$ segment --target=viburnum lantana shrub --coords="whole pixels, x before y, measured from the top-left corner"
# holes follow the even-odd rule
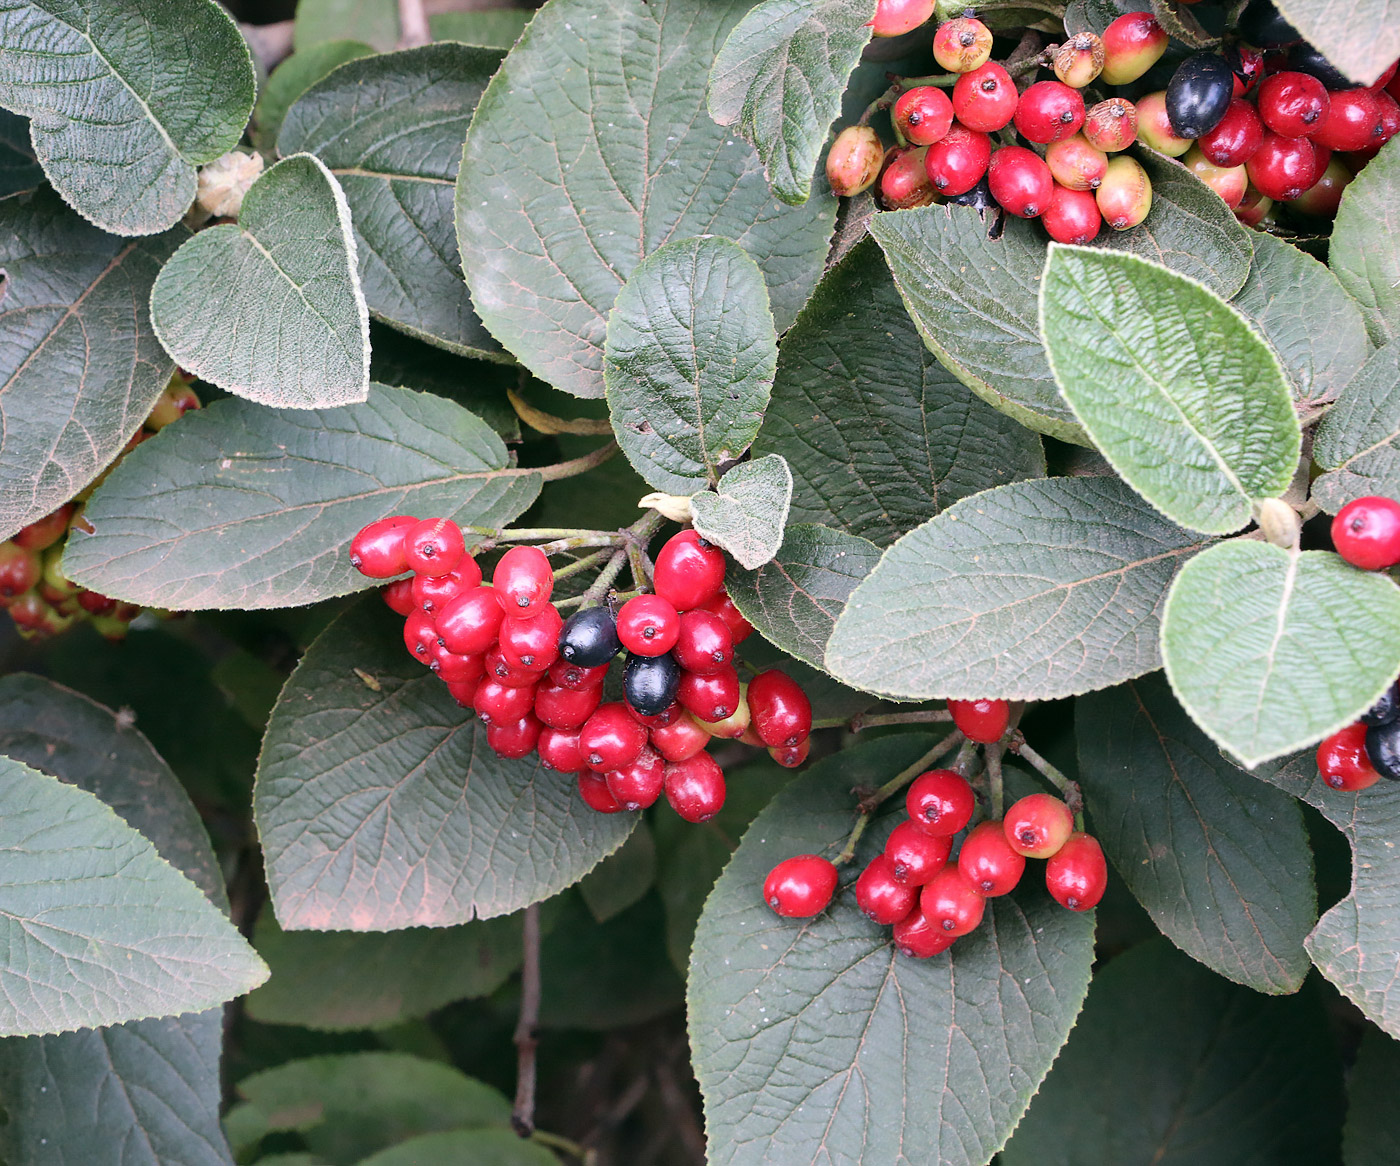
[[[533,10],[302,0],[282,51],[210,0],[9,0],[0,11],[0,563],[0,1160],[16,1163],[445,1163],[982,1164],[1394,1162],[1400,1059],[1400,148],[1400,0],[1083,0],[977,4],[908,0],[552,0]]]

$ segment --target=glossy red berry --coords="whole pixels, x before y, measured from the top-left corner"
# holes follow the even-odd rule
[[[998,820],[980,822],[964,839],[957,861],[958,868],[971,885],[984,897],[993,897],[1008,894],[1017,885],[1025,869],[1025,858],[1010,847],[1006,839],[1002,822]]]
[[[723,587],[725,564],[723,552],[717,547],[705,541],[691,528],[680,532],[665,543],[655,559],[653,580],[656,594],[671,603],[677,611],[683,612],[703,605],[718,595]]]
[[[634,597],[626,602],[617,614],[617,634],[624,648],[635,654],[643,656],[659,656],[671,650],[678,638],[680,629],[680,617],[674,605],[657,595],[649,594]]]
[[[916,888],[900,882],[894,876],[894,865],[884,853],[878,855],[865,867],[855,884],[856,901],[859,909],[876,924],[891,925],[908,915],[916,903],[918,892]]]
[[[812,724],[812,710],[810,701],[798,683],[780,670],[773,669],[758,673],[749,684],[747,695],[752,725],[763,744],[770,747],[788,747],[797,745],[810,734]]]
[[[1379,776],[1366,750],[1365,743],[1367,726],[1359,720],[1323,740],[1316,750],[1316,764],[1323,780],[1331,789],[1353,791],[1367,788],[1378,780]]]
[[[951,127],[953,112],[951,101],[942,89],[932,86],[916,86],[907,90],[896,100],[891,113],[892,120],[908,142],[916,146],[928,146],[943,137]]]
[[[535,692],[534,701],[535,714],[543,724],[553,729],[577,733],[601,703],[602,685],[580,690],[572,690],[547,682],[541,684]]]
[[[693,714],[699,720],[711,724],[722,721],[729,717],[738,709],[740,701],[740,686],[736,670],[732,666],[710,675],[700,675],[688,672],[683,673],[675,696],[682,707]]]
[[[893,930],[893,939],[899,952],[908,958],[921,959],[930,958],[947,950],[957,937],[936,926],[925,916],[917,905],[906,917],[895,924]]]
[[[1101,80],[1107,85],[1124,85],[1140,79],[1162,56],[1168,46],[1169,36],[1149,11],[1129,13],[1116,19],[1107,26],[1102,35],[1104,58]]]
[[[1091,146],[1080,133],[1050,145],[1046,152],[1046,162],[1056,183],[1068,189],[1081,192],[1096,189],[1101,183],[1107,168],[1109,159],[1106,153]]]
[[[657,752],[645,745],[632,760],[604,774],[609,789],[622,807],[627,810],[640,810],[650,807],[660,797],[664,784],[666,764]]]
[[[505,614],[491,587],[478,587],[461,594],[448,603],[436,620],[438,633],[449,650],[466,655],[485,653],[495,642]]]
[[[911,820],[928,834],[952,836],[967,826],[975,807],[975,795],[967,780],[952,770],[940,769],[923,773],[912,783],[906,795],[906,808]]]
[[[1072,190],[1056,184],[1050,202],[1040,220],[1051,239],[1061,243],[1085,245],[1093,241],[1099,234],[1102,226],[1102,217],[1093,193],[1086,190]]]
[[[733,634],[723,618],[712,612],[704,610],[692,610],[680,616],[678,637],[672,651],[677,663],[687,671],[706,674],[718,671],[732,663],[734,652]]]
[[[952,128],[944,138],[929,147],[924,161],[930,181],[937,192],[947,198],[963,194],[975,187],[987,171],[991,156],[991,140],[986,134],[971,130],[955,122]]]
[[[418,608],[413,592],[413,585],[417,579],[404,578],[389,583],[381,589],[381,596],[388,607],[401,616],[405,617]]]
[[[1048,167],[1043,159],[1028,149],[1013,146],[1000,148],[992,155],[988,171],[988,179],[992,196],[1006,211],[1023,218],[1036,218],[1048,207],[1053,191],[1054,183]]]
[[[1048,144],[1073,135],[1085,122],[1085,106],[1081,92],[1058,81],[1041,81],[1032,85],[1022,93],[1014,115],[1015,128],[1023,137],[1036,144]]]
[[[708,611],[720,617],[729,628],[735,646],[741,644],[754,630],[752,625],[744,618],[727,593],[721,591],[698,607],[702,610]]]
[[[1091,146],[1106,153],[1120,152],[1133,144],[1137,136],[1137,115],[1135,106],[1123,98],[1111,98],[1097,103],[1087,111],[1082,130],[1083,135]]]
[[[350,562],[360,573],[372,578],[388,578],[408,571],[403,538],[407,530],[416,525],[418,520],[411,516],[392,516],[372,523],[361,529],[353,538],[350,550]]]
[[[465,591],[477,587],[480,580],[470,581],[454,570],[438,576],[417,574],[408,582],[414,607],[430,615],[440,614],[452,600]]]
[[[504,611],[514,617],[528,617],[539,613],[548,606],[553,586],[553,572],[546,555],[534,546],[514,546],[505,552],[495,569],[492,581],[499,601]]]
[[[1273,199],[1285,201],[1299,197],[1315,183],[1320,174],[1316,153],[1312,142],[1305,138],[1288,139],[1266,132],[1258,149],[1246,164],[1249,182],[1265,195]]]
[[[454,700],[461,708],[474,709],[475,693],[480,686],[483,678],[477,677],[472,679],[457,681],[446,681],[446,688]]]
[[[29,524],[12,536],[12,541],[22,547],[35,551],[42,551],[58,542],[66,533],[74,508],[73,503],[65,503],[49,514]]]
[[[639,723],[649,730],[670,725],[681,718],[689,714],[676,702],[654,714],[647,714],[640,711],[629,703],[626,704],[628,713]]]
[[[1298,198],[1289,203],[1290,208],[1298,213],[1324,219],[1331,219],[1336,216],[1343,194],[1355,175],[1338,159],[1332,158],[1316,182]]]
[[[701,751],[681,760],[669,763],[665,766],[664,789],[669,804],[682,819],[694,823],[704,822],[716,816],[723,807],[726,794],[726,784],[722,769],[709,754]]]
[[[1019,799],[1006,814],[1003,823],[1003,831],[1008,845],[1017,853],[1025,857],[1043,859],[1055,854],[1074,830],[1073,816],[1064,801],[1044,793],[1035,793]]]
[[[500,756],[512,759],[522,758],[534,751],[542,728],[541,724],[532,713],[528,712],[513,723],[493,722],[487,726],[486,736],[488,746]]]
[[[1107,885],[1107,866],[1100,843],[1087,833],[1077,832],[1072,834],[1058,852],[1048,860],[1046,871],[1046,885],[1052,897],[1063,906],[1074,911],[1088,911],[1101,901]]]
[[[974,700],[950,700],[946,702],[956,728],[968,739],[977,743],[990,744],[999,741],[1007,729],[1010,711],[1008,702],[1000,699],[978,699]]]
[[[953,87],[952,104],[957,121],[966,128],[985,133],[998,130],[1011,123],[1018,104],[1018,93],[1014,82],[1005,68],[994,62],[989,61],[976,69],[961,75]]]
[[[892,862],[893,876],[897,882],[913,887],[921,886],[946,865],[951,851],[952,835],[931,835],[911,821],[903,821],[895,827],[886,842],[884,853]]]
[[[1340,152],[1364,150],[1384,133],[1381,109],[1373,90],[1359,88],[1330,93],[1327,111],[1309,132],[1309,137],[1318,144]]]
[[[436,637],[430,645],[429,656],[429,667],[442,680],[447,683],[468,681],[478,679],[486,673],[483,657],[478,655],[461,655],[448,651]]]
[[[952,73],[966,74],[982,66],[989,60],[993,46],[993,34],[985,24],[974,17],[963,16],[946,21],[938,27],[933,40],[933,53],[940,67]]]
[[[7,598],[17,597],[32,589],[38,584],[43,573],[43,564],[38,552],[21,546],[12,541],[0,542],[0,596]]]
[[[462,532],[456,523],[447,518],[427,518],[407,529],[403,537],[405,558],[409,569],[420,575],[441,576],[453,571],[465,554],[465,543]]]
[[[771,758],[779,765],[785,768],[796,768],[806,761],[810,753],[811,741],[809,736],[797,744],[792,746],[769,747],[768,752]]]
[[[1385,570],[1400,563],[1400,504],[1390,498],[1379,496],[1366,496],[1354,500],[1343,507],[1332,521],[1331,532],[1335,549],[1349,564],[1366,570]]]
[[[647,743],[647,729],[630,716],[622,702],[610,702],[600,705],[582,726],[580,737],[580,745],[585,763],[591,768],[605,772],[621,768],[636,759]]]
[[[764,882],[763,893],[764,901],[780,916],[791,918],[806,918],[818,914],[828,906],[835,891],[837,880],[837,869],[830,861],[820,856],[807,854],[791,857],[777,864],[770,872]]]
[[[880,200],[885,209],[910,209],[930,205],[935,200],[936,194],[927,175],[924,147],[903,149],[892,149],[888,154],[878,185]]]
[[[539,672],[522,666],[506,658],[497,643],[485,652],[483,658],[485,673],[504,684],[514,687],[532,687],[541,680]]]
[[[505,659],[513,665],[536,672],[543,672],[558,659],[559,635],[563,625],[562,617],[552,604],[543,604],[538,613],[528,618],[507,616],[502,622],[498,634],[499,647]]]
[[[921,911],[934,927],[948,935],[955,937],[969,933],[981,922],[985,909],[985,901],[955,865],[946,867],[925,884],[920,894],[919,904]]]
[[[932,18],[936,0],[877,0],[875,16],[870,24],[876,37],[890,37],[899,36],[918,28]]]
[[[879,175],[886,149],[875,130],[868,126],[849,126],[838,135],[827,155],[826,174],[833,193],[841,197],[847,197],[860,193],[873,185]]]
[[[580,690],[601,686],[608,671],[607,664],[594,667],[584,667],[562,659],[555,662],[548,670],[548,676],[551,683],[567,689]]]
[[[511,724],[517,722],[534,708],[535,688],[507,685],[493,677],[485,676],[476,690],[472,707],[485,724]]]
[[[668,725],[654,727],[649,730],[650,743],[668,762],[675,763],[684,761],[704,751],[712,738],[689,713],[684,713]]]
[[[428,665],[432,658],[432,646],[437,643],[439,637],[432,618],[421,612],[413,612],[406,618],[403,630],[404,642],[410,653],[421,663]],[[3,593],[4,583],[0,581],[0,593]]]
[[[541,730],[536,747],[541,763],[545,768],[568,773],[575,773],[585,768],[579,744],[579,730],[565,730],[546,726]]]
[[[611,792],[603,775],[588,769],[578,771],[577,780],[577,787],[582,800],[591,808],[598,812],[609,814],[623,812],[623,807]]]
[[[1308,74],[1286,71],[1267,77],[1260,86],[1257,102],[1258,114],[1267,129],[1281,137],[1292,138],[1308,135],[1326,119],[1330,106],[1329,94],[1322,83]]]
[[[1236,98],[1231,101],[1223,118],[1213,129],[1199,138],[1197,145],[1203,155],[1216,166],[1228,169],[1243,165],[1256,153],[1263,139],[1265,128],[1255,107],[1251,102]]]

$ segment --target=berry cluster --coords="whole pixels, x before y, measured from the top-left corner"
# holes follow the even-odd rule
[[[1097,906],[1107,886],[1107,867],[1101,848],[1093,837],[1075,828],[1073,815],[1064,801],[1040,792],[1017,800],[1003,819],[985,818],[964,835],[955,861],[950,862],[955,837],[967,829],[977,808],[977,797],[969,781],[955,770],[937,769],[916,776],[905,795],[907,818],[893,828],[881,853],[869,862],[854,883],[857,906],[874,922],[891,927],[898,950],[912,958],[928,958],[947,950],[955,939],[974,930],[984,916],[986,899],[1011,893],[1022,877],[1027,858],[1046,859],[1046,886],[1054,899],[1069,910],[1084,911]],[[835,893],[838,879],[837,865],[820,855],[806,854],[788,858],[774,867],[763,884],[764,899],[779,916],[805,919],[826,909]],[[955,724],[969,740],[986,745],[998,741],[1007,730],[1009,709],[1004,700],[948,702]]]
[[[83,504],[125,454],[188,411],[201,406],[185,375],[176,371],[146,419],[113,462],[99,477],[73,499],[0,543],[0,608],[6,609],[19,634],[25,639],[41,639],[61,633],[84,619],[109,641],[124,639],[131,621],[144,610],[140,605],[121,602],[75,584],[63,574],[61,563],[69,530],[83,523]]]
[[[1327,738],[1318,746],[1316,757],[1318,770],[1326,784],[1333,789],[1351,791],[1364,789],[1376,783],[1381,777],[1400,782],[1400,681],[1391,685],[1377,702],[1359,720]]]
[[[520,758],[536,751],[544,767],[575,775],[580,795],[591,808],[606,813],[645,809],[664,795],[685,820],[700,823],[718,814],[726,794],[724,773],[706,749],[713,738],[731,738],[766,748],[780,765],[796,767],[808,757],[813,710],[800,685],[778,669],[760,672],[745,685],[735,666],[735,649],[753,630],[724,591],[725,560],[721,551],[688,529],[669,539],[655,559],[654,593],[637,594],[614,611],[611,604],[586,607],[565,619],[551,599],[555,577],[546,554],[536,546],[514,545],[502,555],[487,583],[458,526],[448,519],[393,516],[363,527],[351,543],[351,563],[368,577],[386,579],[412,572],[384,588],[384,600],[405,619],[404,640],[410,653],[440,677],[459,706],[472,709],[486,726],[487,743],[501,757]],[[613,661],[625,652],[621,700],[604,701],[604,683]]]

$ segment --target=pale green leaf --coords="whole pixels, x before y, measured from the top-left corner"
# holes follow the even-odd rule
[[[254,115],[259,131],[268,136],[268,141],[274,140],[290,107],[306,90],[326,76],[341,64],[373,54],[375,50],[363,42],[345,39],[339,39],[318,43],[304,50],[294,53],[275,68],[260,92]]]
[[[429,15],[429,27],[434,39],[440,41],[455,41],[470,45],[507,50],[513,46],[535,13],[531,8],[492,8],[461,11],[434,12]]]
[[[1276,7],[1309,43],[1317,47],[1336,68],[1360,85],[1371,85],[1400,54],[1400,4],[1395,0],[1277,0]]]
[[[1331,514],[1356,498],[1369,495],[1400,496],[1400,337],[1375,352],[1344,389],[1316,432],[1312,455],[1317,465],[1330,471],[1314,481],[1311,498]]]
[[[1400,338],[1400,147],[1391,142],[1366,165],[1344,192],[1331,238],[1328,263],[1344,288],[1359,303],[1372,341],[1378,346]],[[1400,36],[1400,16],[1390,26]],[[1352,25],[1358,18],[1348,15],[1342,23]]]
[[[349,38],[366,42],[382,53],[393,49],[399,37],[398,0],[299,0],[296,7],[293,41],[295,49],[300,52],[331,40]]]
[[[693,526],[701,536],[721,547],[742,567],[753,570],[772,559],[782,544],[792,493],[792,474],[781,455],[770,454],[732,467],[721,480],[715,492],[701,492],[691,499]]]

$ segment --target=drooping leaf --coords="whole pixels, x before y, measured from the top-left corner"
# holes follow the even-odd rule
[[[105,594],[177,610],[297,606],[376,585],[356,572],[347,559],[350,539],[362,526],[390,514],[444,515],[467,525],[502,526],[521,514],[540,493],[540,473],[510,468],[505,446],[483,421],[452,403],[430,395],[375,385],[366,404],[323,411],[271,411],[244,401],[226,400],[189,415],[134,451],[109,477],[84,511],[93,532],[71,534],[64,562],[69,576]]]
[[[873,568],[880,558],[880,550],[870,541],[819,525],[795,524],[787,528],[778,555],[754,571],[730,571],[725,585],[736,606],[763,636],[792,655],[817,668],[823,667],[827,642],[852,590]]]
[[[1359,85],[1371,85],[1400,54],[1400,5],[1394,0],[1361,0],[1339,4],[1332,0],[1279,0],[1278,9],[1306,40],[1319,49],[1334,66]]]
[[[1344,192],[1329,246],[1329,264],[1344,288],[1360,305],[1371,339],[1378,347],[1400,337],[1400,147],[1389,144],[1362,170]],[[1341,23],[1365,28],[1365,23],[1353,5]],[[1389,26],[1396,35],[1400,35],[1400,20]]]
[[[880,250],[868,239],[828,272],[781,345],[773,396],[754,446],[754,454],[779,453],[787,459],[794,476],[793,520],[820,523],[885,545],[962,497],[1017,479],[1043,476],[1046,467],[1040,438],[979,399],[932,356],[905,310]]]
[[[876,7],[872,0],[765,0],[751,9],[732,31],[714,61],[709,78],[709,112],[719,125],[734,125],[756,147],[775,195],[785,202],[799,204],[810,196],[813,173],[831,125],[840,112],[841,96],[871,36],[870,26]]]
[[[895,543],[850,597],[827,646],[826,667],[854,687],[899,699],[921,700],[933,697],[1050,699],[1106,687],[1159,668],[1159,620],[1167,586],[1184,561],[1206,541],[1164,520],[1117,478],[1054,478],[1016,483],[967,498]]]
[[[1400,337],[1373,353],[1340,394],[1339,399],[1317,430],[1312,453],[1316,464],[1331,471],[1313,482],[1312,498],[1331,514],[1355,498],[1376,494],[1395,496],[1400,489]]]
[[[287,684],[270,721],[259,766],[254,805],[274,907],[281,926],[290,930],[389,930],[417,926],[445,926],[509,913],[570,886],[625,839],[635,820],[633,815],[600,815],[581,802],[572,776],[541,768],[537,760],[502,759],[486,746],[484,726],[455,703],[440,680],[404,652],[400,621],[373,597],[337,619],[312,645]]]
[[[1348,1080],[1348,1102],[1343,1145],[1345,1166],[1386,1166],[1400,1159],[1400,1117],[1392,1101],[1400,1085],[1400,1042],[1375,1031],[1368,1031],[1363,1035],[1356,1061]]]
[[[1400,590],[1385,576],[1356,570],[1328,551],[1293,553],[1262,542],[1232,541],[1208,549],[1184,567],[1173,584],[1162,617],[1162,652],[1170,684],[1185,709],[1213,740],[1250,767],[1297,750],[1346,725],[1373,704],[1400,671]]]
[[[1371,350],[1363,318],[1355,302],[1343,289],[1330,269],[1293,245],[1261,231],[1254,236],[1255,259],[1247,282],[1232,303],[1260,332],[1279,357],[1290,384],[1295,401],[1303,404],[1334,399],[1364,363]]]
[[[399,37],[398,0],[300,0],[296,6],[293,42],[296,52],[304,51],[324,42],[348,37],[368,43],[379,52],[386,52],[393,49]]]
[[[1326,1017],[1314,993],[1272,999],[1220,979],[1158,939],[1136,946],[1096,974],[1083,1012],[1065,1048],[1002,1157],[1007,1166],[1075,1166],[1089,1162],[1134,1166],[1298,1166],[1337,1160],[1342,1093],[1338,1061],[1326,1028]]]
[[[422,1016],[456,1000],[488,995],[502,985],[521,963],[520,919],[513,917],[473,922],[453,927],[413,928],[385,933],[281,931],[270,911],[260,916],[252,940],[271,971],[270,980],[247,997],[246,1014],[261,1023],[294,1025],[332,1031],[386,1028]]]
[[[704,1099],[712,1163],[901,1161],[917,1146],[918,1161],[981,1166],[1008,1137],[1066,1037],[1088,986],[1093,918],[1060,910],[1042,893],[1027,892],[991,901],[983,924],[944,955],[922,962],[897,955],[888,932],[862,915],[848,886],[827,911],[811,920],[780,919],[764,903],[759,889],[773,863],[796,853],[834,853],[852,826],[851,784],[878,784],[925,753],[935,738],[913,733],[859,745],[820,762],[782,791],[754,821],[706,904],[691,957],[689,1016],[694,1063]]]
[[[151,292],[152,322],[164,348],[189,371],[237,395],[269,406],[310,409],[362,402],[367,396],[369,360],[368,316],[356,269],[356,249],[344,193],[322,163],[310,155],[297,155],[278,163],[259,177],[243,200],[239,223],[212,226],[186,242],[164,266]]]
[[[37,160],[31,143],[27,119],[0,108],[0,198],[19,192],[34,189],[46,179]]]
[[[657,859],[654,837],[645,821],[641,821],[620,848],[605,859],[579,882],[579,893],[596,923],[603,923],[629,908],[645,895],[654,883]]]
[[[463,281],[453,221],[453,193],[468,123],[482,91],[502,59],[498,51],[447,43],[380,55],[342,66],[306,91],[289,110],[277,143],[281,154],[312,153],[322,160],[340,182],[351,212],[361,284],[371,315],[411,334],[460,354],[506,359],[475,313]]]
[[[31,118],[30,133],[36,155],[53,186],[78,213],[104,230],[121,235],[152,235],[175,225],[196,197],[196,169],[236,146],[254,105],[254,77],[249,50],[230,16],[212,0],[166,0],[156,5],[134,0],[9,0],[0,7],[0,42],[5,45],[6,67],[0,74],[0,106]]]
[[[269,142],[274,141],[289,108],[307,90],[340,65],[373,54],[375,50],[364,42],[346,39],[337,39],[318,43],[304,50],[293,53],[273,70],[260,93],[254,115],[259,131],[267,136]]]
[[[512,1130],[484,1129],[465,1131],[450,1131],[421,1135],[362,1159],[357,1166],[458,1166],[464,1162],[474,1166],[556,1166],[558,1158],[541,1143],[518,1137]]]
[[[1093,816],[1094,830],[1115,868],[1169,940],[1219,974],[1259,991],[1279,994],[1298,990],[1310,965],[1302,942],[1318,918],[1312,856],[1303,822],[1295,802],[1232,765],[1180,709],[1163,677],[1154,675],[1078,699],[1076,706],[1079,778]]]
[[[698,534],[721,547],[742,567],[753,569],[772,559],[782,544],[792,493],[792,474],[781,455],[770,454],[736,465],[725,474],[715,491],[696,494],[691,500],[693,525]]]
[[[1302,434],[1281,367],[1275,354],[1230,306],[1204,287],[1155,264],[1124,254],[1055,244],[1048,254],[1041,300],[1041,326],[1050,363],[1061,392],[1090,436],[1120,476],[1169,519],[1193,529],[1218,535],[1240,529],[1250,521],[1253,501],[1282,494],[1294,477]]]
[[[71,1161],[100,1166],[177,1161],[195,1166],[225,1166],[232,1162],[219,1122],[222,1009],[46,1036],[0,1039],[0,1087],[9,1119],[0,1128],[0,1156],[12,1162]],[[227,908],[222,878],[199,816],[175,777],[141,734],[103,707],[70,690],[34,676],[14,674],[0,680],[0,752],[95,794],[155,846],[162,858],[179,868],[217,907]]]
[[[666,242],[708,233],[732,239],[752,255],[765,277],[778,330],[787,328],[817,281],[834,218],[835,199],[824,192],[795,209],[774,200],[752,147],[712,121],[705,108],[706,73],[719,45],[745,12],[750,0],[626,0],[600,8],[590,0],[551,0],[535,17],[483,96],[467,139],[455,213],[465,272],[478,312],[491,333],[541,379],[580,397],[601,397],[605,317],[619,289],[641,260]]]
[[[517,8],[493,8],[476,10],[436,12],[429,15],[429,25],[433,38],[438,41],[456,41],[470,45],[507,50],[513,46],[534,14],[533,10]]]
[[[612,424],[623,451],[638,473],[657,490],[685,495],[720,482],[721,464],[741,456],[757,434],[771,391],[777,358],[777,341],[762,272],[742,248],[725,238],[708,237],[676,240],[658,249],[637,265],[619,292],[609,317],[603,356],[603,372]]]
[[[88,485],[119,453],[154,405],[174,368],[151,330],[147,302],[158,268],[178,244],[182,231],[147,240],[125,241],[102,233],[81,220],[49,190],[0,200],[0,268],[7,274],[0,306],[0,327],[6,340],[0,356],[0,396],[5,420],[0,429],[0,536],[6,537],[58,507]]]

